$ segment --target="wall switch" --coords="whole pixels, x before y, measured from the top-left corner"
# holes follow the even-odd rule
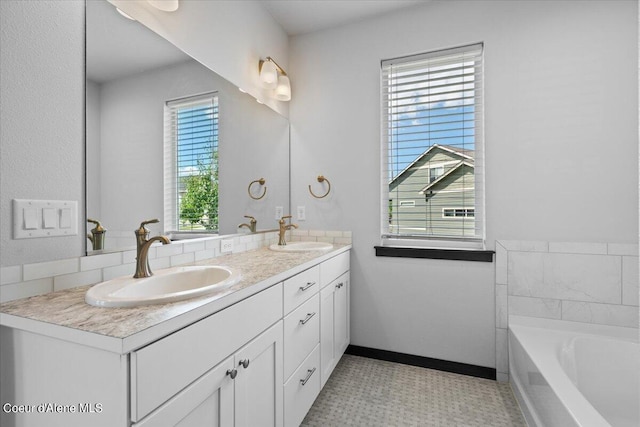
[[[23,230],[34,230],[38,228],[38,218],[36,209],[31,207],[25,207],[23,210],[23,217],[24,221]]]
[[[43,228],[48,229],[54,229],[58,227],[58,220],[57,209],[51,208],[43,208]]]
[[[72,227],[72,209],[68,208],[64,208],[60,210],[60,228],[63,229],[68,229]]]
[[[306,219],[306,211],[305,206],[297,206],[297,220],[300,221],[305,221]]]
[[[233,240],[231,239],[224,239],[222,240],[221,241],[221,253],[229,253],[233,252]]]
[[[282,206],[276,206],[275,211],[275,218],[276,220],[280,220],[284,214],[284,210]]]
[[[18,239],[63,236],[78,235],[78,212],[77,201],[43,200],[33,200],[13,199],[13,238]]]

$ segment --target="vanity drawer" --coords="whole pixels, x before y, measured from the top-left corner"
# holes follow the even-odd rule
[[[350,269],[350,251],[347,251],[327,260],[320,265],[321,288],[323,288],[344,273]]]
[[[299,426],[302,421],[314,402],[320,391],[320,367],[319,346],[318,344],[284,385],[284,426]]]
[[[135,422],[141,419],[245,344],[279,320],[282,314],[282,285],[278,284],[149,345],[131,353],[131,419]]]
[[[283,296],[284,304],[284,313],[285,315],[318,292],[320,279],[320,270],[318,266],[316,266],[302,272],[295,276],[284,281],[284,292]]]
[[[319,342],[320,324],[320,315],[319,294],[316,293],[313,297],[287,316],[284,320],[284,379],[288,378]]]

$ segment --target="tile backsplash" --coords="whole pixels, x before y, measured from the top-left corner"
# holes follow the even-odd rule
[[[136,250],[123,251],[37,263],[9,266],[0,268],[0,303],[8,301],[75,287],[94,284],[120,276],[132,275],[135,270]],[[168,245],[155,245],[150,248],[149,261],[152,270],[177,266],[221,255],[220,248],[220,240],[225,237],[216,236],[196,239],[175,241]],[[338,244],[351,244],[351,231],[293,230],[287,236],[287,241],[319,241]],[[277,243],[278,237],[277,231],[233,236],[233,253],[244,252]]]
[[[504,241],[496,241],[496,363],[499,380],[508,381],[508,349],[507,345],[508,315],[515,315],[638,328],[639,324],[639,269],[637,244],[555,242],[537,241]]]

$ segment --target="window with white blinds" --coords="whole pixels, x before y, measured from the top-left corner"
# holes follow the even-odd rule
[[[218,99],[214,92],[165,102],[165,110],[164,151],[165,231],[185,231],[218,232]]]
[[[459,247],[479,247],[484,244],[483,101],[483,44],[468,46],[382,61],[382,216],[382,238],[391,243],[401,238],[423,241],[451,242]]]

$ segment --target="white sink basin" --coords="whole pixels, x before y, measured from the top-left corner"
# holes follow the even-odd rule
[[[226,288],[240,281],[240,273],[228,268],[219,266],[186,266],[184,267],[175,267],[157,271],[153,276],[146,278],[121,277],[98,284],[90,288],[85,295],[85,301],[89,304],[100,307],[128,307],[173,302],[201,296],[216,292]]]
[[[274,251],[285,252],[295,252],[314,251],[318,251],[329,250],[333,248],[333,244],[329,243],[319,242],[292,242],[282,246],[275,244],[270,245],[270,249]]]

